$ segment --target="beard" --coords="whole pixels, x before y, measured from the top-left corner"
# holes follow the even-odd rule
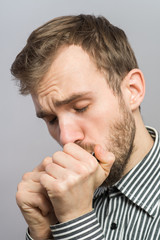
[[[111,152],[115,155],[115,161],[110,171],[110,173],[106,180],[105,179],[105,183],[108,187],[113,185],[122,178],[125,169],[130,159],[130,157],[134,150],[134,142],[135,134],[136,130],[135,121],[131,113],[127,108],[122,98],[121,100],[121,104],[120,108],[121,114],[121,119],[117,120],[111,124],[109,131],[109,135],[108,139],[109,139],[107,146],[106,144],[106,149]]]
[[[113,153],[115,156],[115,161],[110,171],[109,175],[106,179],[104,183],[104,184],[108,186],[112,186],[119,180],[120,180],[129,161],[131,155],[134,149],[134,141],[136,129],[135,125],[135,121],[131,113],[127,108],[124,101],[122,97],[121,96],[119,103],[120,117],[112,122],[110,126],[107,130],[105,145],[106,150]],[[85,144],[81,142],[82,143],[76,143],[80,146],[89,152],[93,152],[95,144]]]

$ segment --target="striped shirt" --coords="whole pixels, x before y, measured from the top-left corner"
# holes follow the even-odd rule
[[[143,160],[113,186],[109,188],[101,187],[96,190],[93,201],[93,211],[80,217],[65,223],[61,223],[53,226],[51,226],[51,231],[55,240],[160,240],[160,192],[159,188],[160,176],[159,170],[160,156],[160,137],[156,130],[152,128],[147,128],[149,132],[154,140],[154,145],[151,150]],[[27,233],[26,240],[32,240],[31,239]]]

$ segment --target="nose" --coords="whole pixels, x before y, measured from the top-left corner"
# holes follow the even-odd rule
[[[74,142],[82,141],[84,138],[84,134],[82,130],[82,129],[78,123],[72,119],[73,120],[66,119],[62,121],[59,121],[60,139],[60,143],[62,146],[70,142],[76,143]]]

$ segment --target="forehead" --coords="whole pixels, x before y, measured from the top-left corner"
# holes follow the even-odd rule
[[[94,74],[103,76],[102,75],[97,69],[95,65],[90,58],[88,54],[84,51],[83,51],[81,47],[72,45],[68,47],[64,47],[59,50],[56,57],[47,73],[40,83],[38,89],[38,93],[42,92],[46,89],[50,87],[50,85],[58,86],[62,89],[68,86],[68,88],[76,86],[77,87],[81,87],[84,85],[90,84],[94,84],[93,78]]]
[[[45,76],[40,83],[37,91],[35,95],[37,99],[36,101],[41,106],[47,103],[47,105],[56,105],[56,101],[62,102],[67,99],[71,96],[76,96],[76,94],[81,95],[79,94],[89,92],[93,95],[100,94],[106,94],[105,90],[107,86],[105,76],[100,72],[99,72],[87,53],[83,51],[81,47],[71,45],[73,46],[65,47],[61,48],[58,53],[49,70]]]

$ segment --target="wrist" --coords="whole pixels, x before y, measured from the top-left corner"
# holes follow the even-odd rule
[[[59,222],[60,223],[64,223],[80,217],[93,211],[93,208],[91,207],[87,209],[82,211],[68,212],[66,213],[68,214],[60,215],[57,217]]]
[[[36,240],[43,240],[41,239],[46,240],[54,239],[53,238],[53,236],[52,236],[50,228],[49,229],[44,231],[43,229],[43,231],[37,230],[35,231],[34,229],[30,228],[28,230],[28,234],[30,235],[31,239]]]

